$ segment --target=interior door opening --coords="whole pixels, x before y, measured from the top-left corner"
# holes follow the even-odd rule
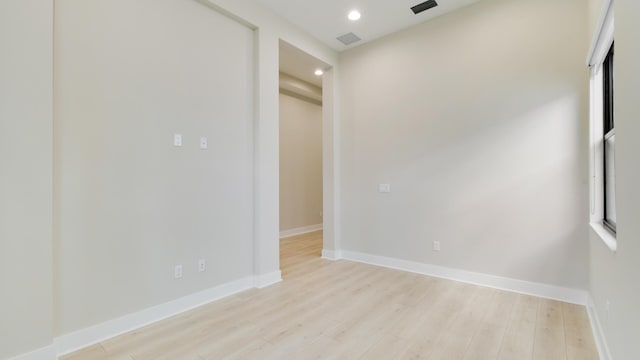
[[[295,275],[297,269],[302,271],[304,262],[321,257],[323,245],[323,92],[323,73],[330,67],[321,61],[284,41],[280,41],[279,51],[280,78],[279,111],[279,151],[279,170],[280,260],[281,270],[284,279]]]

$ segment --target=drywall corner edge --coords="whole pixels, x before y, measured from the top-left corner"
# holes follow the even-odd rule
[[[586,306],[593,335],[599,355],[601,360],[610,360],[612,359],[608,344],[606,340],[605,334],[603,329],[597,312],[595,308],[595,303],[590,294],[588,297],[588,302]]]

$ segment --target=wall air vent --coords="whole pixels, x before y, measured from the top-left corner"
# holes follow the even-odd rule
[[[418,14],[422,12],[435,7],[438,6],[437,2],[434,0],[429,0],[419,4],[412,7],[411,6],[411,10],[415,13],[413,14]]]
[[[346,34],[345,34],[338,37],[336,38],[345,45],[349,45],[359,41],[362,39],[358,37],[358,36],[351,32]]]

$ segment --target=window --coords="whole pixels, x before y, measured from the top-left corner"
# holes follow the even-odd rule
[[[604,190],[603,188],[603,224],[612,231],[616,232],[616,209],[615,186],[615,134],[614,111],[614,44],[612,44],[602,65],[603,76],[602,80],[603,92],[603,181]]]
[[[617,251],[616,231],[617,227],[616,200],[615,185],[616,181],[615,152],[614,86],[614,7],[612,1],[606,8],[594,37],[588,56],[587,63],[590,69],[590,198],[590,224],[592,229],[608,247],[612,251]]]

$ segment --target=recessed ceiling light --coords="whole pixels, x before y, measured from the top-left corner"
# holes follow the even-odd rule
[[[319,76],[323,75],[323,71],[320,69],[319,69],[315,71],[315,75]]]
[[[361,13],[356,10],[352,10],[348,15],[348,19],[352,21],[356,21],[360,19],[361,17]]]

